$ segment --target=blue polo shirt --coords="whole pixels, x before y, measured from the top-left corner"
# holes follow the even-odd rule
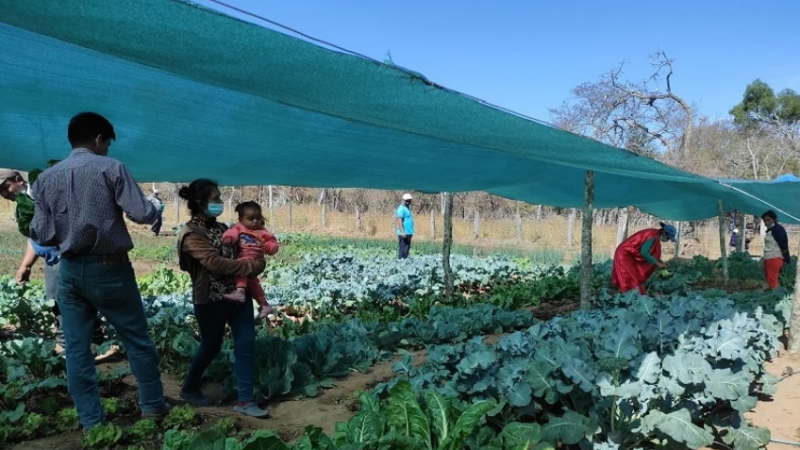
[[[414,235],[414,223],[412,214],[408,207],[404,205],[400,205],[397,210],[396,218],[402,220],[404,230],[406,235]],[[399,236],[403,234],[400,229],[396,227],[397,229],[397,235]]]

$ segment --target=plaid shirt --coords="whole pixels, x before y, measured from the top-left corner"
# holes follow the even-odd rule
[[[122,163],[109,157],[97,155],[86,149],[74,149],[67,159],[41,174],[32,188],[35,205],[35,213],[30,229],[31,239],[42,245],[59,247],[64,258],[86,255],[115,255],[127,253],[134,247],[123,217],[124,212],[134,223],[151,224],[157,219],[158,211],[147,199],[131,175]]]

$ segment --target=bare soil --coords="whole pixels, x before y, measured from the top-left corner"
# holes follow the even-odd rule
[[[787,368],[791,368],[795,374],[784,379],[778,383],[777,393],[770,399],[759,401],[755,409],[747,414],[747,419],[757,426],[767,428],[771,431],[772,439],[795,442],[800,441],[798,430],[800,426],[800,387],[800,355],[793,355],[782,352],[781,356],[766,364],[767,370],[774,375],[780,377],[787,373]],[[767,448],[771,450],[783,450],[796,449],[796,446],[774,443],[770,443]]]

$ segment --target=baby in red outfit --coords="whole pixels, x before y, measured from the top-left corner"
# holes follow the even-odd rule
[[[256,203],[251,201],[237,205],[236,210],[239,216],[239,222],[224,233],[222,243],[227,246],[239,246],[238,259],[249,260],[263,259],[267,255],[275,255],[279,249],[279,245],[275,235],[268,231],[264,226],[265,221],[263,217],[261,207]],[[235,280],[237,289],[233,293],[225,295],[225,300],[243,303],[246,298],[247,290],[259,306],[259,319],[265,318],[273,311],[266,300],[265,293],[258,278],[237,277]]]

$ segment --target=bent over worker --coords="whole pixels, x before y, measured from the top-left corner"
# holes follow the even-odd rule
[[[617,249],[614,256],[611,283],[621,292],[628,292],[637,288],[641,294],[645,293],[644,285],[657,268],[666,268],[667,264],[661,261],[661,244],[670,240],[675,242],[676,230],[674,226],[661,223],[661,228],[643,230],[635,234],[623,242]]]

